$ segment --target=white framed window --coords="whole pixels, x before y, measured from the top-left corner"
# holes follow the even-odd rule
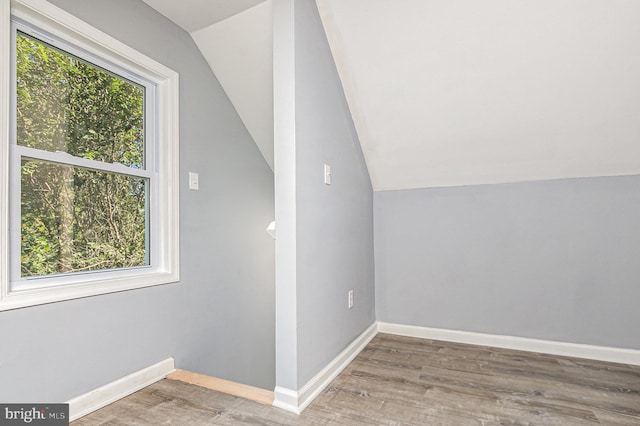
[[[43,0],[11,0],[2,2],[0,14],[2,32],[0,36],[1,96],[0,116],[2,174],[0,178],[0,310],[10,309],[179,281],[178,210],[178,74],[62,10]]]

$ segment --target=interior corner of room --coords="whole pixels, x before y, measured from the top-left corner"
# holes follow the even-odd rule
[[[640,2],[621,0],[509,2],[424,0],[272,0],[214,1],[126,0],[101,1],[48,0],[52,4],[179,73],[179,282],[0,311],[0,402],[71,402],[74,419],[171,374],[173,378],[257,400],[296,413],[302,412],[378,332],[640,365],[640,261],[640,24]],[[1,105],[2,223],[8,221],[9,78],[2,69]],[[2,0],[1,18],[9,22],[10,5],[38,3],[34,0]],[[3,20],[0,52],[8,51],[9,36]],[[7,52],[0,64],[12,66]]]

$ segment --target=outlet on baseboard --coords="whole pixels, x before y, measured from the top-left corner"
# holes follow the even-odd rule
[[[348,291],[348,309],[349,309],[353,308],[354,304],[354,293],[353,289]]]

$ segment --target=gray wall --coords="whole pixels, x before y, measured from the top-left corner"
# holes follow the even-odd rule
[[[640,275],[640,176],[628,177],[575,179],[543,182],[449,188],[375,192],[376,315],[378,320],[395,323],[627,348],[640,349],[640,287],[637,280]]]
[[[274,387],[274,240],[263,230],[274,217],[273,175],[190,36],[140,1],[54,0],[56,4],[180,73],[181,257],[181,283],[167,285],[8,311],[0,312],[0,402],[64,401],[169,357],[175,357],[177,367],[269,389]],[[188,191],[186,175],[188,171],[200,172],[200,191]]]
[[[302,386],[325,366],[374,321],[373,195],[368,173],[350,114],[315,2],[311,0],[296,0],[295,5],[295,96],[297,211],[297,267],[298,387]],[[332,185],[328,186],[323,183],[323,163],[330,164],[332,169]],[[347,310],[347,291],[354,288],[355,307]]]

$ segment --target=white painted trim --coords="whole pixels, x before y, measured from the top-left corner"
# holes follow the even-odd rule
[[[9,205],[7,201],[9,197],[9,135],[11,98],[10,93],[11,45],[10,4],[8,0],[0,0],[0,301],[6,296],[7,288],[3,283],[7,283],[9,279],[8,271],[9,267]]]
[[[163,284],[178,282],[180,278],[179,263],[179,74],[174,71],[88,24],[45,0],[2,0],[0,11],[0,96],[0,214],[0,311]],[[149,158],[149,174],[156,177],[150,197],[150,208],[152,215],[150,234],[154,242],[151,248],[151,266],[92,273],[81,273],[29,279],[31,285],[25,286],[18,272],[12,277],[8,272],[12,266],[10,261],[9,204],[9,133],[11,105],[10,100],[11,38],[10,21],[12,16],[40,29],[85,51],[87,55],[101,58],[145,79],[156,86],[157,120],[157,137],[156,158]]]
[[[70,421],[75,420],[114,402],[158,381],[163,379],[169,374],[175,370],[173,357],[165,360],[138,371],[79,396],[72,399],[67,402],[69,405]]]
[[[301,412],[298,405],[298,392],[293,390],[282,387],[276,386],[274,390],[274,401],[272,405],[285,410],[296,414],[300,414]]]
[[[316,398],[318,394],[332,382],[353,360],[367,345],[373,339],[377,333],[377,324],[373,323],[346,348],[325,367],[303,386],[298,393],[299,399],[299,407],[301,412]]]
[[[277,386],[274,391],[274,406],[281,408],[294,413],[299,414],[342,372],[376,335],[378,330],[377,323],[373,323],[346,348],[339,354],[326,366],[303,386],[299,391],[295,391]]]
[[[517,350],[603,361],[625,364],[640,365],[640,350],[599,346],[537,339],[512,336],[487,334],[481,333],[407,325],[378,322],[378,332],[404,336],[446,341]]]
[[[86,159],[82,157],[77,157],[66,152],[58,151],[53,152],[20,145],[13,145],[13,149],[19,157],[27,157],[34,159],[42,160],[46,162],[75,166],[88,169],[132,176],[143,178],[151,179],[154,173],[150,170],[146,169],[138,169],[124,165],[120,163],[107,163],[103,161]]]
[[[297,206],[296,195],[297,191],[296,176],[295,73],[294,0],[274,0],[273,5],[273,49],[274,139],[275,171],[274,175],[275,193],[275,218],[278,235],[275,241],[275,354],[276,364],[275,369],[276,385],[282,388],[297,388],[297,347],[298,322],[297,307]]]
[[[83,21],[77,17],[45,0],[11,0],[11,14],[19,18],[31,22],[38,27],[46,27],[54,36],[69,40],[75,45],[87,47],[101,57],[105,57],[124,68],[133,68],[138,72],[144,71],[142,76],[151,80],[163,80],[169,76],[177,73],[100,30]]]

